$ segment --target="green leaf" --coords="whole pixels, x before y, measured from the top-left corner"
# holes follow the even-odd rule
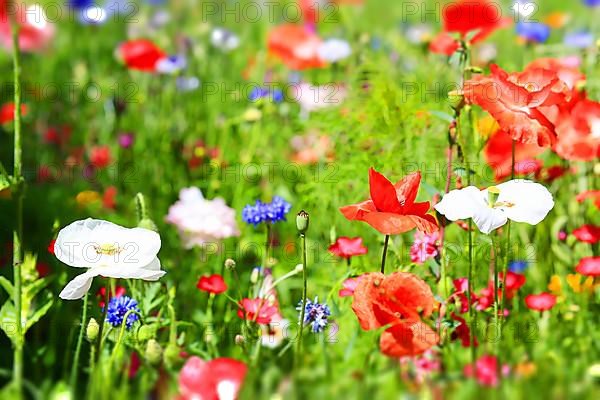
[[[561,261],[567,265],[571,265],[571,250],[566,246],[562,244],[556,243],[555,243],[551,245],[551,249],[554,255]]]
[[[16,335],[17,331],[16,320],[16,312],[13,303],[9,299],[0,309],[0,327],[5,333],[12,342],[15,343],[17,339]]]
[[[55,299],[51,298],[47,301],[48,302],[34,312],[31,317],[28,318],[25,325],[24,332],[24,333],[36,323],[46,314],[53,304],[54,300]]]
[[[6,291],[12,300],[13,297],[14,291],[14,289],[12,283],[7,279],[4,277],[0,276],[0,286],[2,286]]]
[[[41,290],[48,284],[49,280],[50,279],[44,278],[34,281],[23,288],[23,294],[22,294],[24,301],[32,300],[37,294]]]

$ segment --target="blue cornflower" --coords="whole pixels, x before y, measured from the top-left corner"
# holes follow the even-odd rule
[[[329,307],[325,304],[318,303],[318,297],[315,297],[314,303],[309,299],[306,300],[305,312],[303,324],[305,325],[312,324],[312,331],[315,333],[323,332],[326,327],[328,323],[328,318],[331,314]],[[303,302],[301,300],[295,310],[301,311],[303,306]]]
[[[591,48],[594,44],[594,36],[592,33],[584,31],[580,31],[566,34],[563,40],[564,44],[569,47],[581,49]]]
[[[127,296],[120,296],[111,298],[108,305],[106,321],[114,327],[120,327],[127,312],[134,311],[128,315],[126,323],[127,330],[139,319],[139,314],[140,310],[137,301]]]
[[[535,41],[533,42],[543,43],[547,41],[550,35],[551,31],[550,27],[542,23],[528,22],[519,22],[516,26],[516,31],[518,35],[524,38],[529,41]]]
[[[284,99],[283,92],[279,89],[275,89],[271,90],[265,87],[255,87],[249,94],[248,98],[251,102],[255,102],[261,99],[266,98],[270,100],[275,103],[281,103]]]
[[[76,10],[83,10],[88,8],[94,5],[94,0],[69,0],[67,4],[72,8]]]
[[[516,261],[511,261],[508,265],[508,270],[514,273],[522,273],[528,266],[528,262],[523,260],[514,260]]]
[[[257,225],[264,222],[267,223],[273,223],[285,220],[285,215],[291,210],[291,205],[282,198],[276,195],[270,203],[265,203],[259,200],[256,201],[255,205],[246,205],[242,211],[242,217],[245,222],[249,224]]]
[[[584,4],[590,7],[595,7],[600,6],[600,0],[583,0]]]

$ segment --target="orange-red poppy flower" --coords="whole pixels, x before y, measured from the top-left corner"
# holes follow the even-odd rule
[[[539,58],[528,64],[525,68],[525,70],[539,69],[540,68],[550,70],[556,72],[557,76],[562,81],[571,89],[575,89],[586,81],[586,76],[578,68],[580,61],[578,58],[566,57],[561,59],[553,58]]]
[[[158,47],[151,41],[146,39],[145,39],[138,39],[134,40],[130,40],[121,44],[118,49],[118,55],[129,69],[147,72],[155,72],[158,61],[166,57],[166,53]]]
[[[327,64],[318,56],[318,49],[321,43],[321,39],[315,34],[309,31],[300,25],[290,24],[284,24],[276,27],[269,32],[268,37],[268,47],[269,53],[280,59],[288,67],[295,70],[303,70],[313,68],[322,68]]]
[[[477,32],[470,41],[472,44],[483,40],[497,29],[503,28],[509,26],[511,22],[510,18],[503,17],[501,8],[496,3],[486,0],[462,0],[457,2],[448,4],[443,8],[443,27],[445,32],[455,32],[460,33],[463,38],[466,38],[467,34],[476,30]]]
[[[504,131],[498,130],[489,139],[484,149],[484,155],[487,162],[494,172],[495,180],[499,182],[512,175],[512,147],[513,139]],[[528,144],[517,142],[515,144],[515,169],[516,175],[525,175],[540,172],[542,165],[541,161],[534,158],[538,155],[542,153],[545,149],[534,144]]]
[[[570,89],[558,76],[556,72],[538,68],[525,70],[524,72],[509,74],[493,63],[490,76],[478,76],[466,82],[464,86],[464,93],[467,103],[478,105],[488,112],[498,123],[501,129],[508,133],[515,140],[529,144],[537,144],[541,146],[550,146],[556,142],[556,134],[554,125],[545,113],[548,107],[565,104],[570,98]]]
[[[358,318],[361,328],[365,330],[372,330],[387,327],[380,339],[380,348],[383,354],[393,357],[412,356],[420,354],[435,345],[439,340],[438,335],[420,319],[429,317],[433,311],[435,301],[430,287],[422,280],[413,274],[402,272],[397,272],[387,276],[380,273],[371,273],[362,275],[353,295],[353,301],[352,308]]]
[[[557,118],[556,129],[558,136],[558,140],[552,149],[561,157],[567,160],[578,161],[592,161],[600,157],[600,103],[593,101],[584,99],[576,102],[570,110],[561,112]]]
[[[582,203],[587,199],[592,199],[596,208],[600,209],[600,190],[589,190],[578,194],[576,197],[576,201],[580,203]]]
[[[441,54],[445,55],[450,56],[456,52],[460,47],[459,42],[449,34],[446,32],[442,31],[431,40],[429,44],[429,49],[432,53]]]
[[[380,173],[370,167],[369,173],[370,199],[357,204],[345,206],[339,209],[348,220],[357,220],[366,222],[381,233],[388,235],[404,233],[415,228],[426,233],[430,233],[438,230],[437,222],[432,215],[426,214],[430,207],[430,202],[415,203],[421,179],[420,172],[410,174],[394,185]]]

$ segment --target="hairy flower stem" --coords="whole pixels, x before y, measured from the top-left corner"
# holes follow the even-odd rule
[[[13,365],[13,381],[19,399],[22,395],[23,375],[23,355],[24,339],[22,321],[22,292],[21,277],[22,253],[23,213],[23,201],[24,191],[22,172],[21,114],[21,73],[19,39],[19,27],[14,15],[11,15],[13,66],[14,94],[14,151],[13,190],[16,204],[15,209],[15,217],[16,221],[13,233],[13,270],[14,290],[13,299],[15,307],[16,323],[16,334],[13,343],[14,350]]]
[[[307,261],[306,242],[306,238],[304,234],[300,234],[300,237],[302,245],[303,269],[302,270],[303,281],[302,304],[300,317],[299,322],[299,330],[297,346],[296,357],[296,368],[299,364],[302,351],[302,345],[304,322],[306,305],[307,295]]]
[[[105,294],[104,305],[101,320],[99,326],[99,330],[97,348],[97,352],[98,362],[101,358],[102,353],[103,335],[103,330],[106,320],[108,305],[110,297],[110,280],[107,280],[105,287]]]
[[[79,362],[81,347],[83,339],[84,334],[84,330],[86,329],[87,318],[88,298],[88,293],[84,294],[83,302],[81,320],[80,324],[81,324],[73,360],[70,376],[70,381],[71,393],[73,398],[77,398],[77,377]]]
[[[388,246],[390,235],[386,235],[385,238],[383,251],[381,265],[381,273],[384,274],[385,272],[385,268],[386,258],[387,254]]]

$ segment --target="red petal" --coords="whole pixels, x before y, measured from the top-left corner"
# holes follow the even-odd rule
[[[393,326],[383,332],[380,341],[380,348],[382,353],[388,356],[393,357],[413,356],[421,354],[438,343],[439,337],[436,332],[432,330],[429,326],[419,321],[406,321]]]
[[[421,172],[416,172],[406,176],[400,181],[396,183],[395,187],[397,198],[401,205],[406,209],[412,206],[415,200],[418,193],[419,188],[421,179]]]
[[[383,212],[393,212],[397,213],[401,212],[401,206],[397,197],[395,188],[390,181],[381,174],[372,168],[369,169],[369,182],[371,198],[377,210]]]

